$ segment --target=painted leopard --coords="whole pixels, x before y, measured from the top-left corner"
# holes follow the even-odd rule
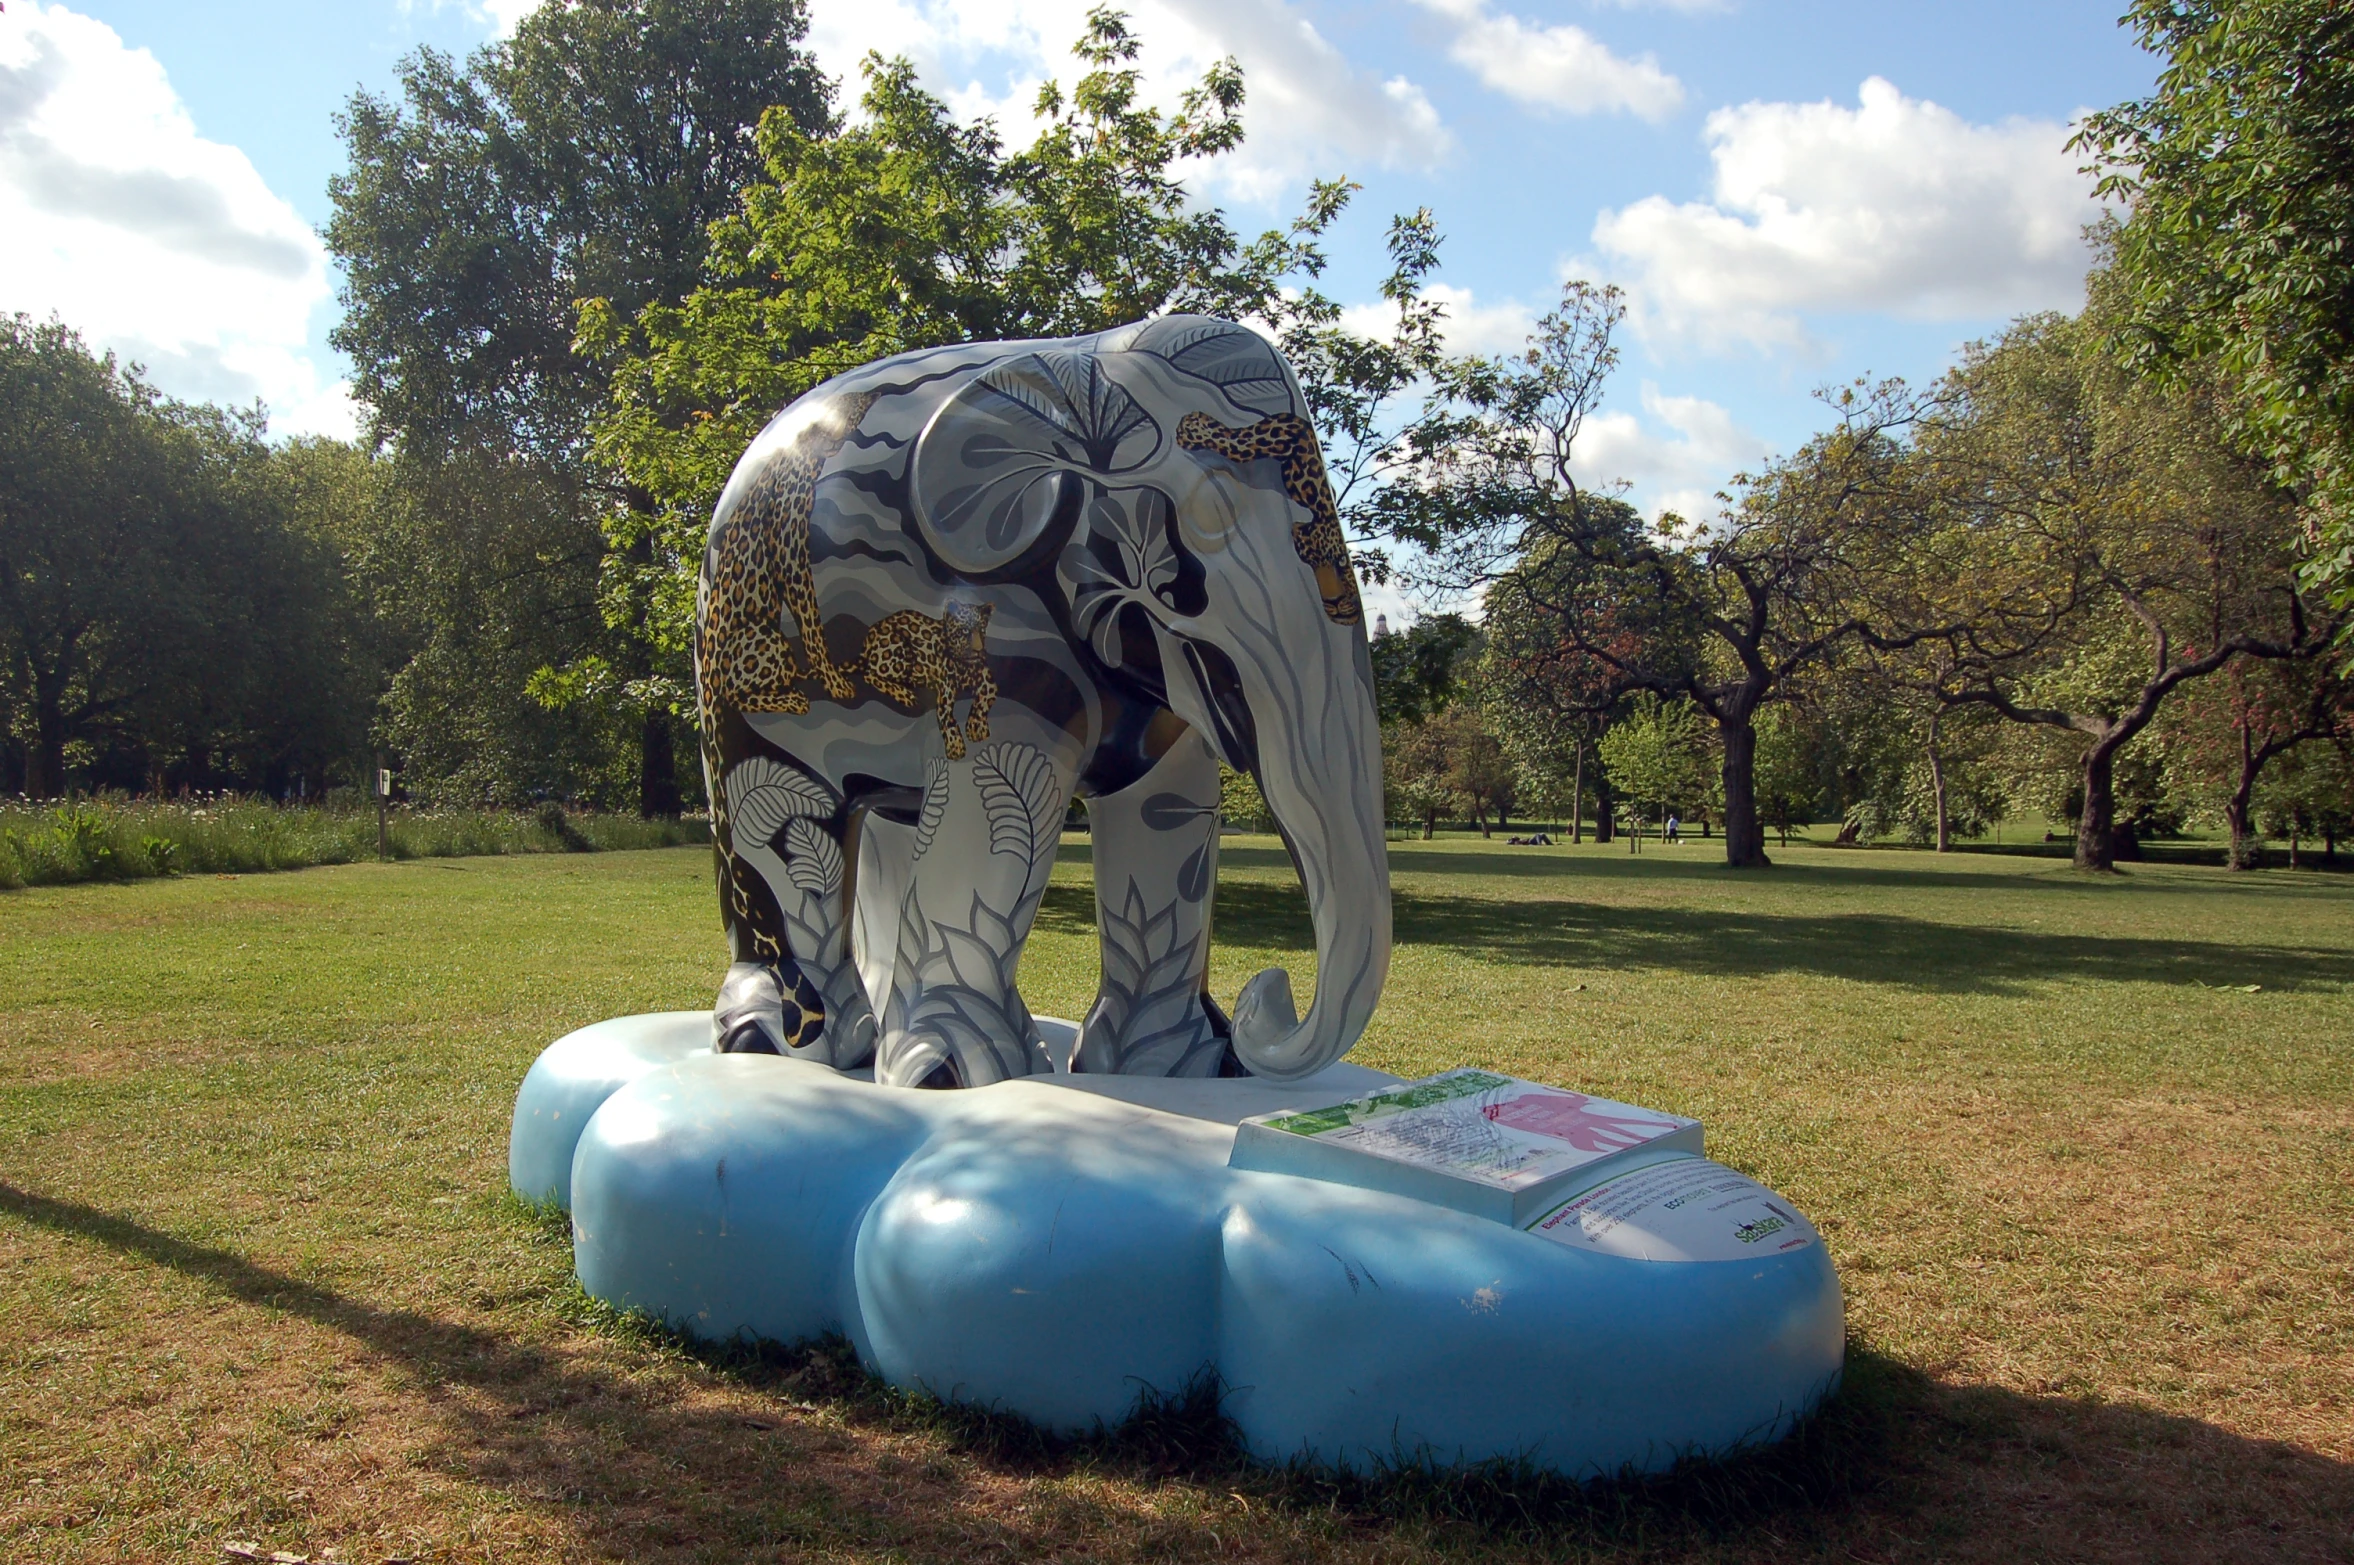
[[[1239,430],[1220,423],[1205,413],[1187,413],[1178,424],[1175,440],[1181,449],[1209,451],[1240,463],[1265,458],[1279,460],[1285,489],[1291,501],[1309,514],[1292,527],[1292,541],[1299,558],[1315,572],[1326,615],[1337,624],[1356,624],[1362,621],[1362,604],[1315,431],[1307,421],[1291,413],[1274,414]]]
[[[912,610],[893,613],[870,628],[852,672],[894,702],[920,709],[927,698],[933,701],[950,759],[962,757],[968,740],[976,743],[989,738],[988,715],[996,696],[996,684],[985,660],[984,638],[993,606],[951,603],[938,620]],[[968,691],[973,695],[969,717],[960,731],[955,718],[955,702]]]
[[[835,701],[850,700],[854,686],[834,664],[825,643],[811,565],[809,527],[818,477],[875,402],[872,393],[847,397],[801,432],[791,448],[768,460],[718,538],[696,647],[706,733],[714,731],[717,708],[727,706],[746,712],[807,713],[810,700],[798,686],[804,678],[815,677]],[[782,632],[781,617],[789,612],[796,626],[800,657]]]

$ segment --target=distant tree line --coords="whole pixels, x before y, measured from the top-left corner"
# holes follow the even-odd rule
[[[1028,145],[958,120],[903,62],[869,57],[855,116],[809,60],[802,0],[561,0],[462,62],[427,49],[403,61],[397,92],[351,99],[328,239],[346,278],[338,331],[368,423],[360,443],[263,441],[259,415],[177,404],[55,323],[13,320],[0,340],[0,786],[14,791],[234,789],[307,797],[393,766],[412,797],[447,804],[561,799],[668,816],[700,800],[688,647],[706,517],[732,463],[771,413],[830,375],[888,353],[963,340],[1084,332],[1179,308],[1258,322],[1299,370],[1365,574],[1476,597],[1474,618],[1431,616],[1374,644],[1395,821],[1496,826],[1535,811],[1605,835],[1674,810],[1722,841],[1733,866],[1767,863],[1767,837],[1810,819],[1944,846],[2009,810],[2071,817],[2077,862],[2102,868],[2187,818],[2218,819],[2246,862],[2268,822],[2331,836],[2345,819],[2354,429],[2354,22],[2327,0],[2138,0],[2127,21],[2166,63],[2153,95],[2088,119],[2078,142],[2122,202],[2080,313],[2022,318],[1930,386],[1862,382],[1829,395],[1822,434],[1730,487],[1712,515],[1651,518],[1574,478],[1579,437],[1615,369],[1622,303],[1611,289],[1573,282],[1519,353],[1452,356],[1426,284],[1440,241],[1427,211],[1389,224],[1384,337],[1353,332],[1318,284],[1350,184],[1318,181],[1291,225],[1252,237],[1185,192],[1179,172],[1239,145],[1245,83],[1230,61],[1211,68],[1171,113],[1144,103],[1126,20],[1098,8],[1078,41],[1079,79],[1042,86]]]
[[[1834,815],[1845,838],[1898,835],[1941,848],[2014,810],[2071,818],[2078,864],[2102,869],[2195,818],[2226,827],[2234,863],[2253,862],[2264,821],[2330,842],[2348,829],[2354,714],[2342,580],[2317,570],[2300,500],[2234,437],[2222,371],[2139,374],[2117,351],[2121,262],[2096,269],[2082,314],[2024,317],[1923,392],[1890,381],[1833,394],[1831,428],[1789,457],[1738,480],[1713,518],[1646,521],[1615,495],[1582,490],[1569,476],[1576,434],[1611,366],[1616,294],[1575,282],[1521,355],[1445,363],[1382,500],[1393,535],[1420,545],[1424,581],[1483,594],[1482,625],[1433,629],[1434,638],[1472,637],[1451,676],[1463,708],[1402,719],[1391,750],[1393,814],[1429,823],[1449,812],[1483,825],[1509,800],[1594,821],[1606,839],[1619,812],[1720,824],[1732,865],[1767,863],[1765,832]]]

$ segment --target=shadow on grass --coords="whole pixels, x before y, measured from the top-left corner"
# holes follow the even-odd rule
[[[1393,894],[1393,940],[1398,947],[1437,946],[1495,965],[1668,970],[1712,977],[1753,977],[1795,972],[1908,989],[1959,994],[2008,994],[2038,982],[2130,982],[2288,991],[2354,985],[2354,960],[2343,952],[2250,944],[2032,932],[1867,914],[1790,915],[1716,909],[1613,905],[1564,900],[1498,900],[1397,889]],[[1228,880],[1216,892],[1215,929],[1219,943],[1293,953],[1314,952],[1314,930],[1298,886]],[[1057,885],[1042,903],[1038,926],[1060,934],[1089,936],[1096,924],[1091,890]]]
[[[1193,1487],[1231,1529],[1230,1497],[1264,1520],[1261,1542],[1291,1556],[1331,1544],[1352,1555],[1384,1533],[1413,1550],[1463,1554],[1688,1554],[1781,1560],[1797,1549],[1868,1560],[1890,1549],[1984,1560],[2080,1553],[2090,1539],[2116,1559],[2335,1558],[2354,1521],[2354,1467],[2295,1448],[2144,1410],[1944,1385],[1859,1344],[1842,1392],[1782,1444],[1719,1461],[1689,1461],[1668,1474],[1579,1484],[1515,1464],[1451,1470],[1410,1462],[1358,1475],[1248,1463],[1209,1385],[1146,1403],[1122,1429],[1059,1439],[1020,1419],[903,1395],[874,1380],[839,1340],[795,1347],[697,1343],[580,1300],[572,1313],[635,1359],[608,1372],[490,1331],[378,1305],[81,1204],[0,1183],[0,1214],[180,1273],[246,1306],[289,1313],[331,1330],[422,1382],[448,1433],[434,1464],[500,1490],[596,1547],[636,1560],[908,1550],[928,1559],[1111,1553],[1213,1559],[1229,1548],[1210,1523],[1155,1504],[1128,1509],[1071,1484],[996,1505],[950,1462],[921,1464],[828,1437],[829,1424],[924,1437],[971,1468],[1014,1481],[1080,1475]],[[647,1357],[690,1355],[751,1397],[712,1407],[640,1372]],[[560,1226],[526,1218],[541,1243],[562,1244]]]

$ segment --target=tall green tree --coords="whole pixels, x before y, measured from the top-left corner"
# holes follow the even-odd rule
[[[1705,720],[1699,708],[1688,699],[1664,700],[1647,689],[1634,696],[1626,715],[1603,735],[1598,749],[1615,789],[1658,822],[1673,809],[1689,814],[1713,804]]]
[[[648,507],[648,496],[587,461],[591,424],[610,400],[607,366],[573,352],[579,301],[597,297],[626,312],[681,299],[699,283],[711,227],[761,167],[753,133],[767,111],[812,136],[830,127],[829,90],[805,51],[802,0],[552,0],[527,14],[513,37],[459,62],[427,49],[403,61],[398,96],[355,95],[339,119],[350,167],[333,182],[328,241],[343,267],[345,316],[332,340],[349,355],[374,438],[393,447],[404,536],[427,555],[448,556],[494,533],[513,533],[495,571],[440,557],[414,560],[410,574],[437,584],[413,600],[436,616],[424,626],[389,712],[393,734],[427,759],[450,734],[533,736],[516,708],[535,670],[609,669],[612,679],[542,683],[549,696],[598,694],[606,710],[572,719],[574,733],[616,723],[634,730],[640,806],[650,813],[675,812],[679,802],[672,708],[681,670],[644,630],[645,604],[601,590],[608,523]],[[515,756],[479,781],[501,792],[561,786],[576,766]]]
[[[264,444],[259,410],[234,413],[161,399],[136,371],[92,353],[69,328],[13,317],[0,321],[0,724],[21,754],[19,787],[49,797],[76,785],[280,788],[298,774],[317,780],[352,747],[365,689],[339,628],[351,617],[334,549],[300,528],[287,457]]]
[[[1944,582],[1977,602],[1959,612],[1970,633],[1955,636],[1948,698],[2073,737],[2079,765],[2078,867],[2106,871],[2135,845],[2117,829],[2116,773],[2121,753],[2148,729],[2177,691],[2242,659],[2308,656],[2335,632],[2335,620],[2299,586],[2284,495],[2228,445],[2213,381],[2163,389],[2131,380],[2106,348],[2096,279],[2096,308],[2077,318],[2027,317],[1994,343],[1973,349],[1951,379],[1944,412],[1924,431],[1921,456],[1951,512],[1947,532],[1959,540]]]
[[[1257,321],[1277,336],[1327,437],[1337,437],[1336,481],[1342,492],[1386,450],[1382,406],[1435,358],[1436,312],[1419,287],[1437,252],[1427,213],[1393,223],[1387,293],[1399,316],[1392,338],[1375,342],[1345,330],[1339,306],[1314,286],[1326,263],[1319,243],[1355,188],[1338,179],[1318,183],[1291,228],[1245,240],[1218,209],[1196,202],[1180,181],[1186,164],[1228,153],[1242,141],[1243,78],[1230,61],[1213,67],[1169,115],[1142,99],[1137,42],[1118,11],[1099,6],[1074,50],[1085,70],[1071,90],[1045,83],[1035,105],[1045,126],[1031,146],[1009,151],[992,123],[962,124],[904,60],[867,59],[860,120],[838,134],[817,134],[790,114],[772,114],[759,129],[760,174],[714,233],[704,283],[681,301],[636,308],[620,297],[583,308],[580,339],[614,373],[614,403],[596,428],[598,462],[618,482],[651,497],[649,510],[611,516],[607,596],[645,604],[662,645],[676,655],[689,645],[696,578],[710,512],[737,458],[775,411],[831,376],[885,355],[947,343],[1086,333],[1177,310]]]
[[[6,635],[5,688],[12,737],[25,748],[24,790],[39,798],[65,790],[68,745],[90,740],[102,725],[146,692],[158,653],[179,637],[180,624],[153,621],[139,611],[165,597],[163,587],[177,572],[179,552],[168,525],[163,462],[147,427],[157,399],[149,387],[110,358],[92,356],[76,335],[58,323],[37,326],[21,314],[0,322],[0,611]]]
[[[2230,432],[2302,503],[2314,578],[2343,598],[2354,594],[2354,13],[2340,0],[2133,0],[2123,20],[2165,64],[2152,94],[2087,118],[2076,142],[2103,170],[2102,191],[2129,200],[2131,214],[2116,237],[2116,271],[2125,288],[2116,333],[2132,362],[2177,382],[2212,359],[2228,392],[2221,406]]]
[[[1422,615],[1405,628],[1372,639],[1370,649],[1379,715],[1385,728],[1397,722],[1414,723],[1443,710],[1457,698],[1464,680],[1464,665],[1474,654],[1480,638],[1479,630],[1457,613]]]

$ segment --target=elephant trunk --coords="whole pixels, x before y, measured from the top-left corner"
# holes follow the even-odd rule
[[[1242,683],[1254,719],[1257,779],[1301,877],[1315,925],[1318,963],[1315,997],[1306,1020],[1299,1020],[1287,971],[1265,969],[1243,986],[1232,1019],[1234,1053],[1253,1074],[1280,1082],[1320,1072],[1354,1045],[1374,1011],[1388,970],[1392,930],[1379,731],[1368,655],[1361,634],[1328,626],[1311,653],[1294,644],[1289,658],[1242,670]]]

